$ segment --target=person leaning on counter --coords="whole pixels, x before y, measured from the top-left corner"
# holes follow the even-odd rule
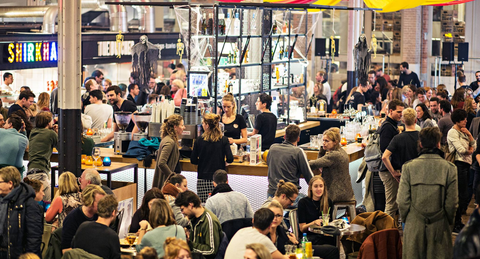
[[[272,102],[272,97],[264,93],[259,95],[255,104],[257,110],[262,112],[256,116],[254,131],[248,134],[250,136],[257,134],[260,134],[262,137],[262,151],[268,150],[273,143],[274,143],[277,126],[277,117],[270,110]]]
[[[227,93],[222,99],[223,114],[221,122],[224,124],[224,136],[228,137],[229,143],[232,144],[234,143],[238,145],[245,143],[247,143],[247,127],[245,119],[241,115],[236,113],[236,104],[235,99],[232,93]]]

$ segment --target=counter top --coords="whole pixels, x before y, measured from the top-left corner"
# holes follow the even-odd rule
[[[320,122],[318,121],[309,121],[302,123],[298,124],[299,127],[301,131],[313,128],[320,126]],[[276,133],[275,138],[283,137],[285,134],[285,129],[280,129],[282,130],[277,130]]]

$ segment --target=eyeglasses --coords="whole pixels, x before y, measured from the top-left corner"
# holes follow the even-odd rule
[[[275,218],[281,218],[284,216],[280,214],[275,214],[275,216],[274,214]]]
[[[293,200],[289,197],[287,197],[292,204],[295,203],[295,199]]]

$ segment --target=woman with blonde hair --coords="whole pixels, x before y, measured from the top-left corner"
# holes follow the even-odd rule
[[[43,92],[39,95],[37,103],[37,110],[38,112],[43,111],[50,111],[49,106],[50,100],[50,96],[47,92]]]
[[[333,210],[333,202],[328,196],[327,188],[325,185],[325,180],[319,175],[315,175],[309,182],[308,193],[308,197],[302,198],[298,204],[298,222],[302,233],[307,233],[308,240],[312,242],[313,245],[321,245],[325,244],[334,245],[335,241],[333,237],[329,237],[313,233],[308,231],[308,228],[312,226],[322,226],[322,215],[329,215],[329,219],[334,219],[332,214]]]
[[[187,98],[187,91],[185,87],[185,85],[183,81],[179,79],[175,79],[171,84],[171,90],[173,94],[173,98],[175,105],[176,106],[180,106],[183,98]]]
[[[53,201],[50,207],[47,211],[45,217],[45,221],[49,222],[53,221],[58,214],[58,227],[63,227],[63,222],[67,215],[76,208],[82,205],[82,195],[80,192],[80,188],[77,182],[77,178],[73,173],[69,172],[65,172],[60,175],[59,180],[59,188]]]
[[[180,154],[178,146],[178,140],[180,139],[185,128],[183,119],[179,114],[174,114],[165,119],[161,127],[161,133],[162,139],[157,152],[156,164],[154,177],[152,187],[162,188],[166,180],[170,175],[181,172],[179,161],[180,157]]]
[[[224,130],[225,130],[224,134],[228,139],[230,144],[236,143],[237,145],[242,144],[247,142],[247,126],[244,117],[237,113],[236,101],[232,93],[227,93],[222,99],[222,104],[223,110],[222,121],[221,121],[224,125]]]
[[[230,144],[228,138],[222,135],[219,124],[220,120],[220,115],[208,113],[210,114],[205,114],[202,122],[202,126],[204,130],[203,134],[197,138],[191,155],[191,164],[198,165],[197,184],[197,193],[203,203],[208,198],[208,194],[212,192],[214,188],[213,183],[213,175],[216,170],[220,169],[225,170],[226,168],[226,163],[233,163],[233,156],[230,148]]]
[[[416,87],[412,85],[407,85],[402,88],[402,93],[404,97],[403,100],[406,105],[411,108],[412,108],[416,98],[415,91],[416,93]]]
[[[144,220],[140,222],[140,226],[136,249],[140,252],[145,247],[150,247],[155,248],[159,257],[163,257],[165,253],[164,252],[163,244],[168,237],[175,237],[186,241],[186,236],[183,228],[176,224],[171,207],[166,200],[160,199],[155,199],[152,203],[149,217],[149,221]],[[152,227],[154,229],[146,233],[146,231],[149,223]]]
[[[349,157],[343,148],[341,148],[340,141],[341,140],[340,131],[338,128],[330,128],[323,133],[323,144],[316,160],[308,161],[312,170],[317,170],[322,168],[322,173],[321,175],[325,181],[326,188],[330,190],[330,197],[334,202],[339,201],[349,201],[354,200],[354,195],[349,172]]]
[[[164,250],[165,254],[164,259],[189,259],[191,258],[191,254],[190,249],[186,241],[172,237],[168,237],[165,241],[164,246]]]
[[[473,98],[469,97],[465,99],[464,109],[467,113],[467,121],[466,128],[469,129],[472,121],[476,116],[477,108],[477,104]]]
[[[263,244],[257,243],[252,243],[254,244],[250,244],[246,245],[246,251],[245,249],[244,259],[270,259],[272,258],[271,254]]]

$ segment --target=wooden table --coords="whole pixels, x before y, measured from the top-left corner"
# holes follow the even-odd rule
[[[348,236],[365,232],[366,228],[365,226],[356,224],[350,224],[350,226],[348,229],[339,231],[341,234],[337,236],[336,235],[337,247],[340,248],[342,235],[343,236]],[[309,227],[308,230],[313,233],[324,235],[325,235],[321,229],[322,228],[316,227]]]
[[[107,174],[107,187],[112,188],[111,182],[112,174],[130,169],[134,169],[134,181],[137,185],[137,189],[136,194],[138,191],[138,163],[128,163],[116,162],[112,162],[110,166],[104,166],[98,167],[83,165],[82,163],[81,169],[82,171],[88,169],[95,169],[101,174]],[[54,197],[54,191],[56,179],[55,175],[59,167],[51,167],[51,185],[52,197]]]
[[[320,122],[318,121],[306,121],[308,122],[301,123],[297,125],[300,129],[302,131],[313,128],[320,126]],[[276,133],[275,138],[283,137],[285,134],[285,129],[280,129],[282,130],[277,130]]]

